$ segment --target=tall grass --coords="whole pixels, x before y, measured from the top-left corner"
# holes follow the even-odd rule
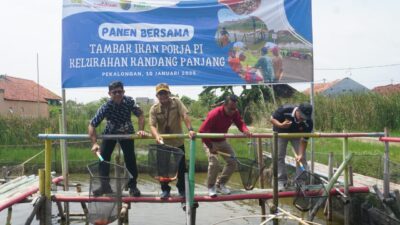
[[[344,95],[336,97],[332,97],[316,96],[315,103],[315,113],[316,129],[323,131],[339,131],[343,130],[354,131],[382,131],[384,127],[386,127],[392,130],[400,130],[400,94],[385,96],[372,93],[366,93],[364,94],[358,94]]]

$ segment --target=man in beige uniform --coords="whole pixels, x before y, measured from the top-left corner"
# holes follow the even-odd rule
[[[180,148],[184,153],[184,139],[163,139],[159,134],[183,134],[182,121],[184,122],[189,132],[189,137],[192,138],[196,135],[193,130],[187,108],[185,106],[180,100],[179,98],[171,97],[168,84],[164,83],[161,83],[156,86],[156,96],[159,102],[153,105],[150,110],[150,129],[153,136],[156,140],[158,144],[164,144]],[[180,196],[185,196],[185,185],[184,176],[186,169],[185,157],[183,157],[179,164],[177,179],[177,187]],[[168,182],[161,182],[161,198],[166,198],[170,197],[170,192],[171,188],[168,184]]]

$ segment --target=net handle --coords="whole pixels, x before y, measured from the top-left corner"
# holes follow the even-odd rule
[[[299,164],[300,168],[304,173],[305,169],[305,168],[302,162],[301,161],[297,161],[296,159],[298,156],[296,152],[293,147],[291,148],[295,158],[296,164]]]
[[[99,151],[96,151],[96,154],[100,161],[103,162],[104,160],[104,159],[101,155]]]
[[[233,155],[223,152],[219,151],[217,151],[217,155],[218,154],[229,157],[236,159]]]

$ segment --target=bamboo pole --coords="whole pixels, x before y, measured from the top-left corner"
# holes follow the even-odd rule
[[[259,176],[260,188],[263,189],[264,189],[264,178],[263,173],[264,163],[262,143],[262,139],[261,138],[257,138],[257,148],[258,158],[259,172]],[[264,199],[259,199],[259,204],[261,208],[261,215],[262,213],[263,217],[261,217],[261,221],[265,221],[266,210],[265,201]]]
[[[384,161],[384,178],[383,189],[384,193],[383,194],[385,199],[389,198],[390,189],[390,185],[389,170],[390,172],[389,164],[390,160],[389,159],[389,144],[386,140],[385,142],[385,146]],[[384,132],[386,138],[389,134],[388,129],[385,126]]]
[[[62,174],[64,181],[64,191],[69,191],[69,176],[68,157],[67,144],[65,139],[61,139],[63,140],[60,140],[61,160],[62,170]],[[65,89],[62,89],[62,102],[60,124],[60,133],[67,133],[67,129],[66,106],[66,93]],[[70,211],[69,208],[69,204],[68,202],[64,202],[64,209],[66,221],[65,220],[66,224],[69,224],[69,215]]]
[[[344,160],[340,166],[334,174],[330,180],[327,185],[325,185],[324,195],[327,195],[337,181],[340,175],[351,160],[353,156],[354,155],[350,152]],[[315,216],[318,210],[322,205],[325,201],[322,197],[315,205],[313,209],[310,211],[309,215],[309,219],[312,220]]]
[[[334,161],[333,163],[334,157],[333,152],[331,152],[329,153],[328,166],[328,180],[331,180],[333,175],[333,167]],[[328,197],[327,212],[327,216],[329,221],[332,221],[332,197],[330,194]]]
[[[278,173],[278,133],[276,132],[274,132],[273,143],[273,158],[272,156],[273,162],[273,204],[270,208],[270,212],[273,214],[277,213],[278,203],[278,181],[277,179]]]
[[[11,225],[12,213],[12,206],[10,206],[9,208],[8,206],[7,216],[6,225]]]
[[[384,134],[383,132],[361,133],[321,133],[318,132],[314,133],[279,133],[277,137],[284,138],[299,138],[304,137],[315,138],[330,137],[340,138],[349,137],[347,138],[356,137],[379,137],[381,141],[389,138],[383,138]],[[89,140],[89,134],[39,134],[38,137],[40,139],[49,139],[53,140],[66,139],[78,139]],[[218,133],[199,133],[195,135],[198,138],[246,138],[247,136],[243,134],[232,134],[228,133],[224,134]],[[144,137],[140,137],[136,135],[121,134],[123,135],[99,135],[97,139],[152,139],[154,138],[150,135]],[[163,139],[189,138],[187,134],[162,134]],[[254,138],[272,138],[274,133],[253,133],[252,136]],[[398,141],[392,138],[389,140]]]
[[[47,139],[45,141],[45,192],[46,201],[45,208],[45,224],[51,224],[51,181],[52,183],[51,174],[51,150],[52,152],[51,140]]]
[[[349,195],[349,169],[347,164],[344,168],[344,193],[346,197],[346,199]],[[345,204],[344,207],[344,225],[349,225],[350,211],[350,204]],[[343,160],[348,154],[348,139],[346,136],[343,140]]]

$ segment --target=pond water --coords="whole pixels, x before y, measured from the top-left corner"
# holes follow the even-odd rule
[[[132,203],[129,213],[129,224],[148,225],[186,225],[186,220],[185,213],[181,208],[180,203],[161,204],[149,203]],[[257,200],[243,200],[245,201],[225,202],[201,202],[197,210],[196,225],[206,225],[215,224],[230,218],[260,215],[261,211]],[[14,205],[12,215],[12,225],[24,224],[32,209],[32,205],[28,203]],[[160,191],[159,184],[153,180],[146,174],[139,174],[139,189],[142,191]],[[305,218],[307,218],[308,213],[302,213],[293,206],[292,199],[287,198],[280,199],[279,206],[295,215]],[[238,225],[246,224],[257,225],[261,223],[260,218],[246,218],[244,219],[236,219],[225,222],[219,223],[223,225],[227,224]],[[71,182],[76,182],[81,183],[83,187],[83,191],[89,190],[89,175],[85,174],[75,174],[70,177]],[[196,191],[207,191],[204,185],[206,177],[206,173],[196,173]],[[327,224],[334,225],[343,224],[342,219],[334,218],[335,222],[329,222],[325,220],[321,209],[314,221],[321,224]],[[228,184],[233,189],[237,189],[242,188],[239,174],[235,173]],[[82,213],[81,207],[79,203],[71,203],[71,213]],[[0,214],[0,223],[4,224],[7,217],[7,210],[3,210]],[[299,224],[298,222],[292,221],[282,221],[278,224]],[[56,215],[58,211],[55,204],[53,204],[53,214]],[[82,221],[71,221],[71,224],[86,224]],[[56,216],[53,220],[53,224],[59,224],[58,219]],[[171,183],[172,191],[176,191],[175,183]],[[34,220],[32,224],[39,224],[39,222]],[[267,213],[270,212],[267,205]],[[271,200],[266,203],[272,204]],[[111,224],[117,224],[116,222]]]

